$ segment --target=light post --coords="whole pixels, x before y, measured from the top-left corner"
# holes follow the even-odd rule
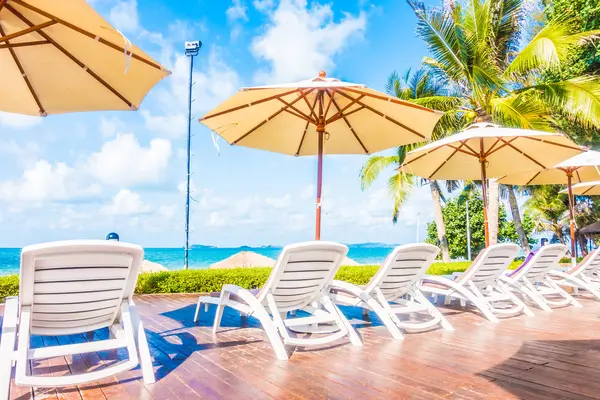
[[[471,240],[470,227],[469,208],[468,209],[469,203],[467,199],[466,204],[466,220],[467,240],[467,244],[468,260],[471,261]]]
[[[192,88],[193,84],[192,80],[193,72],[193,61],[195,56],[197,56],[202,45],[201,41],[193,41],[189,42],[185,42],[185,55],[190,58],[189,82],[188,105],[188,119],[187,142],[187,175],[186,210],[185,233],[184,265],[184,269],[188,269],[189,238],[189,214],[190,192],[190,167],[191,163],[190,159],[191,143],[191,121],[192,117],[191,113],[192,95]]]

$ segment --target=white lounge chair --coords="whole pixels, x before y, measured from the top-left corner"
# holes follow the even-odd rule
[[[453,330],[452,326],[445,318],[427,299],[421,292],[419,288],[422,278],[440,251],[438,247],[428,244],[409,244],[396,247],[388,257],[373,277],[366,285],[361,287],[342,281],[333,280],[332,287],[333,300],[336,304],[363,307],[363,313],[367,309],[373,310],[388,329],[394,338],[399,339],[404,338],[399,328],[410,329],[427,329],[439,324],[446,330]],[[401,321],[397,315],[402,314],[418,313],[427,311],[432,318],[426,321],[420,322]]]
[[[217,332],[225,307],[231,307],[244,314],[256,317],[261,323],[279,360],[288,360],[288,354],[283,344],[303,346],[318,345],[329,343],[347,336],[354,345],[361,346],[363,341],[329,296],[329,287],[348,251],[347,247],[341,244],[323,241],[313,241],[285,246],[281,253],[269,278],[264,287],[257,292],[253,292],[234,285],[224,285],[222,291],[216,296],[203,296],[199,298],[194,319],[197,322],[201,305],[216,304],[217,308],[214,320],[213,332]],[[288,318],[288,311],[293,313],[298,309],[307,312],[311,315]],[[323,334],[316,337],[298,338],[295,333],[310,333]]]
[[[560,244],[554,244],[541,247],[537,252],[529,261],[529,262],[513,272],[500,278],[513,290],[524,295],[535,303],[543,310],[548,312],[553,310],[550,306],[562,307],[571,304],[576,307],[581,307],[580,303],[562,288],[558,286],[557,282],[551,278],[551,271],[558,268],[560,260],[565,256],[568,250],[567,246]],[[554,300],[557,296],[561,298],[560,300]]]
[[[565,272],[553,270],[549,272],[551,276],[559,286],[566,286],[574,288],[574,294],[577,295],[580,288],[587,291],[600,300],[600,280],[596,274],[600,271],[600,247],[599,247],[590,253],[578,264]]]
[[[440,276],[426,276],[421,287],[422,292],[446,296],[445,301],[448,305],[453,297],[460,300],[462,305],[471,302],[490,322],[499,322],[497,315],[515,315],[522,312],[527,315],[533,316],[532,312],[526,305],[501,283],[499,279],[519,252],[519,246],[509,243],[492,245],[482,251],[465,272],[454,281]]]
[[[153,383],[155,379],[147,341],[141,320],[132,299],[140,266],[143,258],[143,249],[136,245],[101,240],[77,240],[48,243],[24,247],[21,257],[19,296],[6,298],[0,343],[0,399],[8,399],[12,367],[15,362],[15,384],[34,387],[59,387],[76,385],[97,381],[140,365],[145,383]],[[115,349],[127,348],[129,359],[116,365],[86,373],[61,376],[31,376],[26,373],[29,360],[34,360]],[[30,349],[30,336],[35,335],[59,336],[84,333],[109,326],[112,332],[111,339],[84,343]]]

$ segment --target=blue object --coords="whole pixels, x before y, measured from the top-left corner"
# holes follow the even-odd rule
[[[107,233],[106,240],[114,240],[119,241],[119,235],[117,233],[113,232],[112,232],[108,234]]]

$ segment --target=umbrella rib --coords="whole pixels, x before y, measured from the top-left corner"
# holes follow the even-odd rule
[[[536,160],[532,157],[516,148],[515,146],[510,143],[505,141],[506,140],[501,139],[503,142],[514,150],[520,153],[525,157],[529,159],[544,169],[546,169],[546,167],[542,164]]]
[[[496,145],[500,142],[500,139],[498,138],[496,138],[496,140],[490,147],[487,151],[486,154],[490,155]]]
[[[342,118],[343,113],[350,107],[355,104],[362,99],[366,95],[362,94],[360,96],[355,99],[353,97],[353,100],[348,104],[340,110],[338,107],[338,112],[331,117],[329,119],[326,123],[329,124],[338,120]],[[364,106],[361,106],[358,110],[365,108]],[[351,114],[346,114],[346,116],[350,115]]]
[[[466,151],[466,150],[460,148],[464,145],[466,147],[467,147],[465,143],[463,142],[459,142],[462,144],[457,147],[456,146],[452,144],[448,144],[447,146],[460,152],[473,157],[479,157],[479,155],[475,153]]]
[[[310,103],[305,93],[301,90],[299,90],[300,93],[307,105],[314,119],[314,121],[317,121],[318,120],[318,116],[316,114],[314,110],[314,108],[316,104],[316,99],[311,108],[311,106]]]
[[[360,101],[356,101],[356,103],[363,106],[368,110],[399,126],[415,135],[420,137],[424,139],[428,139],[424,136],[413,129],[399,122],[392,118],[373,108],[365,104]],[[342,91],[337,92],[343,96],[352,100],[354,99],[347,94]]]
[[[289,107],[298,101],[303,97],[299,96],[291,102],[290,105],[286,105],[257,125],[249,131],[236,140],[232,142],[232,145],[235,145],[255,131],[270,120],[271,120],[281,113],[287,110],[288,106]]]
[[[538,171],[525,185],[526,186],[531,184],[531,182],[537,178],[541,172],[542,171]]]
[[[4,6],[7,2],[9,0],[0,0],[0,12]]]
[[[312,121],[308,119],[303,115],[301,115],[289,109],[285,109],[284,111],[296,117],[297,118],[301,119],[310,123]],[[287,105],[287,103],[283,103],[286,105]]]
[[[56,24],[56,21],[49,21],[36,25],[34,25],[20,31],[15,32],[7,35],[3,34],[0,37],[0,43],[20,37],[40,30]]]
[[[427,155],[432,153],[440,149],[444,148],[443,144],[442,146],[437,147],[416,157],[412,160],[406,161],[400,166],[400,168],[408,165],[415,161],[416,161]]]
[[[354,129],[351,125],[346,117],[342,115],[342,119],[353,134],[355,138],[363,149],[366,155],[370,153],[358,136]],[[333,98],[333,96],[331,97],[333,105],[337,109],[340,113],[340,109],[337,103]]]
[[[574,150],[582,151],[582,148],[578,146],[576,147],[571,146],[559,143],[557,143],[550,141],[546,141],[542,139],[536,137],[526,136],[520,136],[520,138],[538,141],[544,143],[566,148]]]
[[[361,106],[344,114],[347,117],[355,113],[364,109],[366,108],[363,106]]]
[[[9,47],[8,49],[10,53],[12,58],[20,72],[22,77],[28,88],[35,102],[38,107],[38,110],[41,116],[45,116],[46,112],[29,79],[13,48]],[[5,32],[0,24],[0,35],[5,35]],[[6,45],[11,45],[7,40]]]
[[[19,5],[41,15],[54,21],[92,39],[96,40],[100,43],[120,52],[125,52],[126,49],[110,42],[96,35],[81,28],[44,11],[20,0],[11,0],[11,2]],[[165,69],[162,66],[131,52],[131,57],[137,60],[162,71]]]
[[[467,144],[467,141],[458,141],[462,144],[468,149],[472,152],[471,156],[478,157],[479,157],[479,153],[472,148]]]
[[[4,44],[0,44],[0,49],[14,48],[23,47],[33,46],[38,45],[51,44],[50,42],[45,40],[40,41],[24,42],[7,44],[9,43]]]
[[[574,171],[577,176],[577,178],[580,184],[582,182],[579,172],[579,168],[575,168],[575,171]]]
[[[490,152],[489,152],[495,145],[495,144],[499,142],[499,138],[498,141],[489,149],[487,154],[485,155],[488,156],[489,156],[507,146],[507,143],[503,144],[497,148]],[[517,139],[519,137],[516,137],[508,141],[508,143],[511,143]]]
[[[439,165],[435,170],[428,178],[428,179],[432,179],[433,176],[450,160],[460,149],[466,143],[462,142],[461,141],[461,145],[456,148],[455,148],[454,152]]]
[[[38,31],[39,34],[51,43],[60,51],[88,73],[90,75],[109,90],[116,96],[125,103],[131,108],[136,107],[119,92],[105,81],[69,52],[48,35],[42,31]],[[33,24],[25,17],[19,12],[10,5],[8,3],[5,7],[9,10],[26,24],[32,26]]]
[[[245,104],[238,106],[210,115],[209,115],[203,117],[198,121],[202,121],[219,116],[245,108],[258,104],[273,100],[299,91],[298,89],[294,89],[287,92],[267,97]],[[312,89],[308,92],[310,92],[315,89]]]
[[[391,97],[383,96],[357,90],[346,86],[343,90],[359,94],[363,94],[366,96],[374,98],[380,100],[386,101],[405,106],[433,113],[440,113],[438,111],[425,107],[412,103],[404,101]]]
[[[292,105],[291,105],[280,97],[279,96],[278,100],[290,108],[298,114],[299,115],[293,114],[298,117],[303,119],[309,122],[316,123],[315,121],[311,120],[310,116],[307,115],[303,112],[297,108]],[[285,111],[287,111],[291,113],[290,109]]]
[[[332,104],[334,96],[336,92],[336,88],[332,89],[332,92],[329,92],[329,89],[325,89],[325,91],[329,96],[329,101],[325,110],[325,111],[322,116],[325,124],[327,124],[326,119],[326,117]]]
[[[296,153],[297,154],[294,155],[299,156],[301,148],[303,144],[309,125],[309,123],[307,122]],[[311,106],[309,102],[308,105],[311,110],[312,111],[315,107],[318,100],[318,96],[315,96],[315,99],[312,106]],[[308,100],[304,95],[303,97],[307,102]],[[316,115],[313,110],[313,113],[316,117]]]

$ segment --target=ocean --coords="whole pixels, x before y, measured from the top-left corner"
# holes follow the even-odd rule
[[[197,269],[207,268],[211,265],[241,251],[252,251],[271,258],[276,259],[281,251],[281,247],[260,247],[256,248],[250,247],[224,248],[202,247],[195,247],[190,250],[189,255],[189,262],[190,268]],[[392,245],[378,244],[360,244],[356,245],[348,245],[349,249],[348,257],[361,264],[380,264],[390,252],[393,247]],[[182,248],[145,248],[145,259],[158,263],[172,270],[183,268],[184,253]],[[19,274],[20,254],[21,248],[0,248],[0,275]]]

